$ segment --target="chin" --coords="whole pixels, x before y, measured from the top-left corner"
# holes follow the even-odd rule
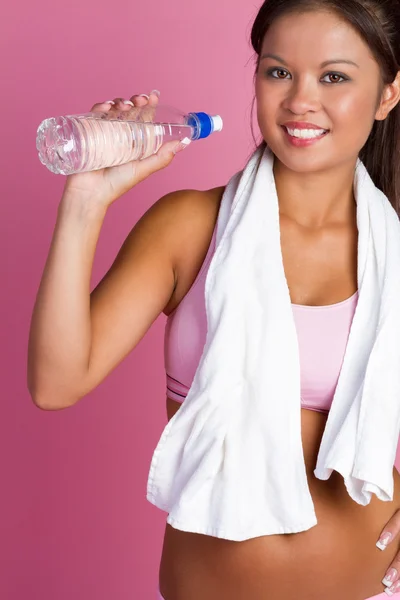
[[[332,161],[332,155],[330,155],[329,160],[325,159],[320,153],[310,153],[306,156],[305,152],[303,155],[295,149],[279,148],[274,148],[268,145],[274,155],[274,164],[275,166],[280,163],[280,166],[296,173],[304,173],[304,174],[327,170],[334,166],[334,161]]]

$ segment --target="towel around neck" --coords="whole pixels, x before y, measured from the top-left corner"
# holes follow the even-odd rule
[[[300,367],[296,328],[283,264],[280,237],[279,206],[273,171],[274,154],[268,148],[256,150],[243,170],[233,176],[226,187],[218,215],[216,249],[206,278],[205,297],[208,331],[202,355],[186,400],[164,429],[153,455],[148,479],[147,500],[168,513],[167,522],[177,529],[238,541],[265,535],[301,532],[315,526],[317,520],[306,476],[301,434]],[[357,205],[358,249],[357,273],[359,296],[334,397],[319,449],[314,476],[326,481],[334,470],[342,475],[349,495],[357,504],[368,505],[373,492],[382,502],[393,500],[393,471],[400,426],[400,226],[399,217],[388,199],[374,184],[362,162],[358,159],[354,177],[354,193]]]

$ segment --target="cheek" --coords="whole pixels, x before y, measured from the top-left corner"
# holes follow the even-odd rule
[[[363,114],[365,102],[365,98],[362,96],[351,94],[346,95],[342,95],[335,98],[334,101],[329,103],[329,110],[333,126],[335,123],[337,127],[343,126],[347,127],[351,123],[356,124],[360,119],[360,114]]]
[[[373,93],[369,94],[365,92],[357,95],[352,94],[347,97],[340,98],[332,107],[329,115],[334,129],[339,130],[363,144],[367,139],[374,122],[376,112]]]
[[[264,136],[268,134],[275,125],[276,127],[276,121],[274,108],[264,100],[257,103],[257,121],[259,128],[261,132]]]
[[[267,110],[271,107],[282,101],[282,90],[279,90],[279,86],[275,86],[270,83],[262,73],[257,76],[255,83],[255,93],[257,105],[260,110]]]
[[[265,84],[262,82],[255,86],[257,117],[260,124],[264,123],[265,124],[276,122],[277,115],[281,110],[282,97],[276,92],[278,91],[270,88],[265,90]]]

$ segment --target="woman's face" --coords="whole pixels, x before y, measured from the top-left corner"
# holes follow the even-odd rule
[[[257,116],[262,135],[275,156],[288,167],[296,171],[320,170],[348,161],[354,162],[369,136],[379,107],[382,89],[379,68],[368,47],[351,26],[332,13],[319,12],[288,15],[277,20],[269,29],[264,39],[256,82]],[[282,126],[286,121],[305,121],[329,130],[328,134],[314,144],[304,147],[296,147],[291,144]],[[264,57],[270,52],[280,58]],[[341,62],[345,60],[353,61],[358,66]],[[338,60],[337,64],[320,64]]]

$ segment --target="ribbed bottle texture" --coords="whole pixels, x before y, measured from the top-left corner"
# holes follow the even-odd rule
[[[136,108],[134,118],[127,113],[121,112],[117,116],[99,112],[47,118],[39,126],[37,132],[36,145],[40,160],[52,173],[67,175],[119,165],[135,160],[141,160],[157,152],[163,143],[174,140],[180,141],[186,137],[192,140],[205,138],[215,131],[222,131],[222,119],[218,116],[211,116],[206,113],[192,113],[186,114],[167,106],[156,106],[152,121],[149,117],[149,111]]]

